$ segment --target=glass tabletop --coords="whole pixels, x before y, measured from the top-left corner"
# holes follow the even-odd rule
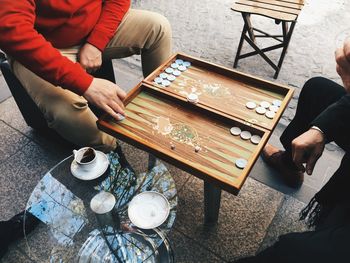
[[[82,181],[72,176],[71,169],[73,156],[64,159],[49,171],[39,182],[33,191],[26,205],[26,211],[38,218],[41,222],[35,233],[25,236],[29,256],[38,262],[138,262],[157,262],[159,247],[163,245],[169,232],[173,225],[176,217],[177,195],[175,183],[165,165],[157,160],[146,172],[136,173],[121,153],[112,152],[107,154],[110,164],[106,172],[100,177],[91,181]],[[128,205],[135,195],[147,191],[155,191],[164,195],[170,203],[170,213],[166,220],[159,227],[147,230],[136,227],[130,220],[128,216]],[[90,207],[90,200],[101,191],[106,191],[114,195],[116,202],[112,212],[101,215],[94,213]]]

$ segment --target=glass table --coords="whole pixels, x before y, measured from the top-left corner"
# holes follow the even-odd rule
[[[74,156],[64,159],[49,171],[39,182],[33,191],[26,205],[26,211],[38,218],[41,222],[33,234],[25,235],[26,248],[30,257],[37,262],[129,262],[172,262],[173,258],[167,236],[175,221],[177,202],[177,193],[174,181],[164,164],[151,158],[147,171],[140,173],[136,173],[126,160],[122,153],[112,152],[107,155],[110,162],[109,167],[103,176],[93,181],[82,181],[72,176],[70,168]],[[145,191],[156,191],[161,193],[168,199],[170,206],[170,212],[165,222],[157,228],[147,230],[141,229],[132,224],[128,216],[128,205],[134,196]],[[116,199],[116,203],[112,212],[104,215],[97,215],[90,209],[90,200],[101,191],[106,191],[112,193]]]

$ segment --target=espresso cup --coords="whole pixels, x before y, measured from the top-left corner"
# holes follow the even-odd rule
[[[92,169],[93,169],[96,164],[97,156],[96,152],[93,148],[89,147],[85,147],[78,150],[73,150],[74,158],[74,159],[81,169],[88,171]]]

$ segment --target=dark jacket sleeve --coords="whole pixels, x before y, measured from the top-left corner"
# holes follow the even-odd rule
[[[346,94],[348,95],[343,96],[340,100],[335,103],[331,105],[325,110],[313,121],[311,125],[319,127],[325,134],[328,141],[340,141],[350,145],[350,94]]]

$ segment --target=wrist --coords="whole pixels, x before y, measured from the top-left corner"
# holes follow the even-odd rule
[[[315,131],[319,138],[322,138],[320,139],[324,142],[326,141],[326,137],[324,132],[318,127],[317,126],[313,126],[309,129]]]

